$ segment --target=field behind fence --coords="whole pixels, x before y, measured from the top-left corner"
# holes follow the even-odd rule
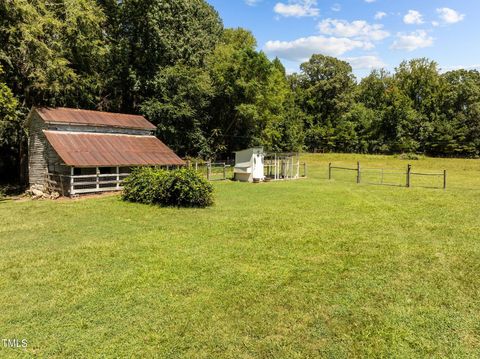
[[[435,172],[422,170],[413,168],[411,164],[407,164],[406,168],[402,169],[398,168],[384,168],[362,167],[359,160],[355,166],[346,167],[329,163],[328,177],[330,181],[338,177],[343,180],[348,179],[359,184],[363,183],[375,185],[386,185],[404,187],[410,187],[414,186],[418,187],[439,188],[447,189],[447,170],[439,170]]]
[[[343,154],[327,153],[329,154],[304,154],[300,160],[307,162],[310,169],[308,177],[329,180],[329,162],[335,167],[350,168],[354,170],[333,169],[332,174],[333,178],[332,183],[338,182],[355,184],[357,180],[357,162],[360,161],[361,169],[361,184],[366,184],[406,187],[406,179],[407,165],[411,165],[410,187],[415,188],[443,188],[444,170],[446,170],[447,190],[480,190],[480,159],[433,158],[421,156],[417,159],[404,159],[400,156],[378,155]]]

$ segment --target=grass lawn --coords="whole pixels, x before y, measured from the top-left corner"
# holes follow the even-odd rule
[[[404,161],[387,156],[306,155],[310,178],[296,181],[255,184],[215,182],[216,205],[207,209],[160,208],[123,202],[116,196],[56,201],[0,201],[0,338],[28,339],[27,349],[0,348],[0,357],[115,357],[216,358],[469,357],[480,357],[480,160],[427,159]],[[326,180],[328,163],[353,166],[358,159],[366,166],[403,169],[409,161],[416,170],[448,170],[448,191],[414,187],[409,189],[389,186],[356,185],[353,180],[339,173],[334,181]]]

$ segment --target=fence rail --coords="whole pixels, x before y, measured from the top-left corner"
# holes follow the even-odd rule
[[[227,180],[231,174],[233,167],[233,161],[215,162],[208,162],[210,161],[203,162],[197,161],[193,161],[187,160],[187,167],[195,169],[198,172],[206,176],[207,180],[212,181],[218,181]]]
[[[395,185],[408,187],[406,188],[412,187],[412,176],[431,177],[440,177],[444,180],[442,186],[433,186],[436,188],[440,188],[447,189],[447,170],[443,170],[442,172],[412,172],[412,166],[408,163],[406,170],[398,170],[378,168],[362,168],[360,162],[357,162],[357,167],[351,167],[335,166],[329,163],[328,176],[329,180],[333,180],[333,170],[340,170],[356,172],[356,181],[358,184],[362,183],[362,175],[366,175],[369,173],[375,172],[379,173],[381,177],[379,182],[365,182],[371,184],[390,185],[394,185],[396,184],[385,182],[385,175],[399,175],[404,176],[404,184],[400,182]],[[426,186],[418,185],[417,187],[428,187]]]
[[[117,191],[123,189],[122,182],[130,173],[123,173],[101,174],[100,173],[89,175],[68,175],[47,173],[46,183],[50,190],[54,190],[64,195],[68,192],[71,195],[100,192]]]

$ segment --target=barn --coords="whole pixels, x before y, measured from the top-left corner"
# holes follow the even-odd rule
[[[142,116],[67,108],[32,108],[27,118],[29,155],[29,182],[31,186],[41,187],[45,190],[54,190],[64,195],[73,195],[120,190],[124,179],[134,167],[147,166],[175,167],[185,165],[184,161],[154,135],[156,127]]]

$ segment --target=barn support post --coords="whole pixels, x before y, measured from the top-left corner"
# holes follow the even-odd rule
[[[406,180],[406,186],[408,189],[411,185],[411,165],[409,164],[407,165]]]
[[[443,189],[446,190],[447,186],[447,170],[444,170],[443,173]]]
[[[360,161],[358,161],[357,164],[357,184],[360,184],[361,182],[361,172]]]
[[[330,181],[332,178],[332,163],[329,163],[328,178]]]
[[[117,166],[116,169],[116,189],[119,190],[120,188],[120,177],[119,166]]]
[[[70,196],[75,194],[74,187],[74,169],[73,165],[70,169]]]
[[[100,187],[100,182],[99,184],[100,179],[99,174],[100,176],[100,172],[99,167],[96,167],[96,189],[98,190]]]

